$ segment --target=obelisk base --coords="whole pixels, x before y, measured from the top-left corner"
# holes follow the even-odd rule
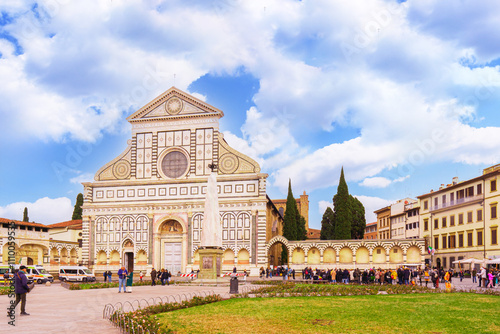
[[[221,273],[222,258],[223,250],[219,248],[199,248],[198,251],[200,262],[200,271],[198,275],[198,279],[203,279],[216,280],[220,277]]]

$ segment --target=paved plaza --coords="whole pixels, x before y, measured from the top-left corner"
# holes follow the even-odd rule
[[[57,283],[50,286],[37,285],[35,289],[28,294],[26,310],[30,315],[20,317],[18,305],[16,317],[16,327],[8,326],[8,318],[4,315],[4,321],[0,326],[0,333],[11,333],[15,331],[23,333],[65,333],[84,334],[95,333],[104,334],[111,333],[116,334],[120,331],[113,327],[109,321],[103,319],[103,309],[106,304],[114,304],[119,302],[132,301],[136,299],[146,299],[164,296],[205,291],[212,291],[226,298],[229,298],[229,286],[221,286],[178,285],[162,286],[145,286],[133,287],[133,293],[117,293],[118,288],[105,289],[69,290]],[[0,302],[5,313],[10,300],[7,295],[1,295]]]
[[[119,333],[119,330],[113,327],[110,322],[102,318],[103,311],[105,304],[112,304],[140,299],[147,299],[171,295],[213,291],[225,298],[229,297],[229,285],[219,286],[181,285],[159,286],[147,286],[133,287],[133,293],[117,293],[118,288],[105,289],[69,290],[57,283],[50,286],[38,285],[28,296],[26,309],[30,316],[24,316],[16,315],[16,328],[7,325],[8,317],[4,318],[4,323],[0,327],[0,333],[9,333],[15,330],[24,333],[62,333],[87,334],[93,331],[103,334],[110,333]],[[477,283],[472,283],[471,279],[465,279],[461,283],[459,279],[454,279],[453,283],[456,289],[463,290],[478,289]],[[0,304],[6,309],[9,302],[8,296],[4,295],[0,297]],[[244,286],[249,286],[252,280],[260,279],[249,279],[249,283],[240,282],[240,293]],[[283,281],[281,277],[275,277],[271,280],[278,280]],[[444,284],[440,284],[440,288],[444,288]],[[500,290],[497,285],[494,290]]]

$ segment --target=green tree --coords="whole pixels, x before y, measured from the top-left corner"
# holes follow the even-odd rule
[[[24,208],[23,217],[23,222],[29,222],[28,211],[27,207]]]
[[[334,223],[334,213],[331,207],[327,207],[327,208],[324,213],[322,218],[321,225],[320,239],[325,240],[330,240],[334,238],[334,232],[335,228]]]
[[[281,265],[289,264],[288,263],[288,251],[285,245],[282,245],[281,259],[280,264]]]
[[[295,199],[292,192],[291,187],[291,180],[289,180],[288,197],[287,195],[286,209],[284,214],[283,225],[283,235],[286,239],[291,241],[293,240],[297,240],[298,233],[297,218],[298,212]]]
[[[72,218],[72,220],[78,220],[82,219],[82,208],[81,208],[83,204],[83,194],[81,193],[80,192],[77,196],[76,200],[76,204],[75,204],[73,213]]]
[[[344,177],[344,172],[342,166],[341,173],[339,183],[337,190],[337,194],[333,197],[334,211],[334,221],[333,225],[335,226],[333,239],[339,240],[340,239],[351,239],[352,206],[352,201],[350,201],[350,196],[348,191],[348,187]]]
[[[365,209],[362,203],[356,198],[350,195],[351,206],[352,210],[351,236],[351,239],[363,239],[365,231],[366,226]]]
[[[298,217],[298,236],[297,240],[306,240],[307,238],[306,220],[303,216],[299,214]]]

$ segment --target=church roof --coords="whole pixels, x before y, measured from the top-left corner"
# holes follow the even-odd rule
[[[48,228],[62,228],[66,227],[72,229],[82,229],[82,221],[81,219],[79,220],[72,220],[58,223],[47,225]]]

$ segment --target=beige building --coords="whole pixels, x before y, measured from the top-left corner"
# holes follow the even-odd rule
[[[404,198],[406,199],[399,200],[395,203],[391,205],[390,226],[390,231],[391,239],[404,239],[408,238],[406,234],[407,228],[407,213],[405,209],[406,205],[413,204],[417,203],[417,201],[413,199],[409,198]]]
[[[300,195],[300,198],[296,199],[297,207],[298,210],[301,215],[305,218],[306,222],[306,230],[309,231],[309,214],[308,216],[309,208],[309,201],[308,196],[305,191],[304,191],[302,195]],[[273,203],[283,217],[286,210],[286,205],[287,199],[276,199],[271,201],[273,202]]]
[[[367,223],[366,226],[364,236],[363,240],[364,239],[378,239],[377,227],[378,223],[377,222]]]
[[[391,206],[388,206],[375,211],[374,212],[377,216],[377,221],[378,239],[390,239],[390,237],[391,231],[390,226]]]
[[[442,184],[439,190],[430,192],[418,197],[420,204],[421,235],[426,239],[428,245],[436,249],[433,257],[427,256],[432,265],[446,268],[453,267],[452,262],[461,258],[472,257],[480,259],[487,257],[500,256],[500,248],[498,244],[498,204],[500,197],[498,186],[500,179],[500,165],[485,168],[482,175],[472,179],[460,182],[455,177],[451,183],[446,185]]]
[[[419,210],[420,208],[418,202],[414,200],[404,205],[406,206],[404,208],[406,216],[406,226],[405,235],[407,239],[412,239],[421,238],[420,231],[420,217]]]

